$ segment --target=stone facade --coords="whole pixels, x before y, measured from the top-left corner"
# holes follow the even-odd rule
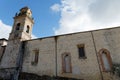
[[[115,73],[115,74],[112,73],[113,69],[113,64],[120,64],[120,35],[119,36],[120,31],[120,27],[91,31],[75,33],[68,34],[49,37],[35,39],[31,39],[31,35],[33,23],[31,10],[26,7],[21,9],[19,14],[16,14],[14,23],[13,28],[8,41],[8,46],[7,44],[6,49],[1,46],[0,49],[0,59],[1,57],[0,66],[0,77],[2,77],[7,74],[8,74],[9,78],[11,74],[14,79],[17,80],[18,75],[23,72],[24,73],[34,74],[40,76],[46,75],[49,76],[53,77],[54,76],[78,79],[83,80],[118,80],[120,79],[117,75],[119,74]],[[18,23],[20,23],[21,24],[20,29],[16,29],[16,25],[19,26]],[[29,29],[30,30],[28,32],[27,29]],[[28,27],[29,24],[29,28]]]

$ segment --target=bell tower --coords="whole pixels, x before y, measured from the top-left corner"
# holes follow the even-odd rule
[[[20,9],[20,12],[15,14],[13,27],[9,37],[9,41],[10,40],[18,39],[22,41],[31,39],[32,29],[32,27],[34,23],[32,16],[32,11],[27,7],[22,7],[24,8]]]
[[[14,21],[11,33],[10,33],[8,41],[8,46],[7,44],[5,52],[2,58],[2,60],[0,64],[0,68],[5,68],[3,69],[9,68],[9,69],[13,68],[12,69],[17,67],[20,65],[18,65],[20,61],[19,57],[20,58],[22,53],[21,49],[23,45],[22,46],[22,42],[26,40],[30,40],[31,39],[32,29],[34,22],[33,18],[32,17],[32,12],[28,7],[24,7],[20,9],[19,13],[16,13],[14,17]]]

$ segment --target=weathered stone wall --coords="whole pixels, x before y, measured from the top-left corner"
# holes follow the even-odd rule
[[[34,40],[28,41],[26,42],[23,66],[23,72],[34,73],[40,75],[50,75],[52,76],[57,74],[57,76],[65,77],[74,78],[89,80],[100,80],[101,78],[100,72],[98,64],[94,47],[92,37],[90,32],[86,33],[80,33],[68,35],[47,38]],[[71,61],[72,73],[63,73],[62,66],[62,57],[61,57],[63,53],[65,53],[66,52],[71,54]],[[77,45],[79,45],[80,44],[85,44],[85,52],[87,58],[83,59],[80,59],[79,57]],[[39,51],[39,58],[38,63],[37,65],[33,65],[31,64],[32,58],[32,54],[34,54],[34,50],[35,50],[38,49]],[[57,67],[56,65],[57,62]]]
[[[119,32],[120,34],[120,28],[111,28],[113,29],[109,29],[94,31],[93,33],[95,41],[97,52],[101,51],[99,50],[102,49],[107,49],[110,53],[110,55],[112,59],[112,63],[114,64],[118,63],[116,64],[120,64],[120,37]],[[112,78],[113,78],[110,72],[104,72],[102,68],[102,65],[100,64],[101,65],[101,69],[103,74],[104,79],[106,80]],[[98,54],[99,57],[99,52]],[[116,80],[118,79],[113,79]]]
[[[95,51],[92,37],[90,32],[85,32],[87,33],[80,33],[67,35],[61,36],[58,37],[57,46],[58,44],[57,51],[57,59],[58,57],[57,63],[58,71],[57,71],[59,76],[71,77],[87,80],[101,80],[101,78],[98,64],[96,55]],[[66,53],[66,52],[70,54],[71,56],[71,63],[72,73],[63,73],[62,68],[62,57],[61,59],[62,54]],[[79,44],[84,44],[85,46],[85,50],[86,58],[79,58],[79,53],[77,45],[81,45]]]
[[[111,29],[107,29],[95,31],[92,31],[77,33],[70,34],[57,36],[53,37],[43,38],[33,40],[25,41],[24,52],[23,62],[22,71],[23,72],[36,74],[40,76],[47,75],[52,76],[56,76],[72,78],[88,80],[102,80],[102,76],[104,80],[119,80],[119,77],[114,75],[110,72],[107,72],[103,71],[101,62],[99,54],[99,52],[101,49],[105,49],[109,51],[112,59],[112,63],[115,63],[120,64],[120,56],[119,52],[120,48],[120,37],[119,32],[120,34],[120,28],[113,28]],[[5,68],[10,67],[15,67],[20,47],[20,44],[17,44],[20,42],[15,41],[11,41],[6,49],[5,53],[6,53],[3,57],[1,65]],[[70,54],[71,62],[71,72],[69,73],[65,73],[63,70],[63,60],[62,55],[64,54],[66,53]],[[80,44],[84,44],[86,58],[79,58],[79,56],[78,45],[82,45]],[[35,53],[36,49],[39,53],[38,58],[38,63],[34,64],[32,62],[35,57]],[[98,59],[97,57],[98,55]]]
[[[6,47],[4,46],[0,46],[0,62],[1,62],[2,57],[4,53]]]
[[[0,77],[1,79],[0,80],[12,80],[12,79],[14,75],[15,69],[13,68],[10,68],[6,69],[0,69]]]
[[[48,75],[52,76],[55,75],[55,68],[56,70],[55,63],[55,42],[54,38],[46,38],[44,39],[40,39],[28,41],[24,44],[26,44],[25,49],[24,57],[23,62],[24,60],[23,64],[23,68],[22,70],[23,72],[34,73],[40,75]],[[35,50],[39,50],[39,56],[38,63],[35,65],[32,64],[33,57],[35,57],[32,55],[36,54],[34,52]]]
[[[113,63],[120,63],[120,57],[119,59],[120,55],[120,37],[119,32],[120,34],[120,28],[115,28],[111,29],[108,29],[104,30],[94,31],[93,33],[95,40],[96,48],[99,53],[100,48],[101,49],[104,48],[108,50],[109,50],[110,54],[112,58]]]
[[[9,68],[16,67],[17,61],[18,61],[18,57],[19,53],[20,45],[21,42],[18,40],[11,40],[13,41],[9,41],[4,54],[3,55],[2,59],[1,60],[0,69],[5,68]]]

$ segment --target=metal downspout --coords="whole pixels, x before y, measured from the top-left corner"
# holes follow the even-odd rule
[[[97,60],[99,67],[101,78],[103,80],[104,80],[103,77],[103,75],[100,67],[100,63],[98,58],[96,45],[95,42],[94,36],[91,30],[91,33],[93,41],[94,46],[97,59]]]
[[[56,63],[55,67],[56,65],[56,71],[55,69],[56,72],[56,76],[55,74],[56,78],[58,76],[57,73],[57,41],[58,37],[56,36],[54,37],[55,41],[55,65]]]

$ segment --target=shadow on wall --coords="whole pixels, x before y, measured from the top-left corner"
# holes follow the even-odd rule
[[[35,74],[29,73],[20,73],[19,80],[82,80],[84,79],[79,79],[71,78],[61,77],[49,76],[45,75],[41,76]]]

